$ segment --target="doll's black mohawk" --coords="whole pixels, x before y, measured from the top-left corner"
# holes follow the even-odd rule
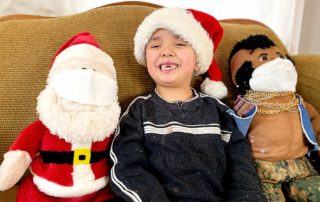
[[[275,46],[274,42],[269,39],[266,35],[262,35],[256,34],[258,35],[251,35],[245,39],[242,40],[236,43],[233,48],[229,56],[228,63],[229,67],[230,66],[230,62],[232,58],[238,51],[243,49],[247,50],[251,50],[253,51],[258,48],[262,48],[262,49],[266,48],[270,48],[271,46]]]

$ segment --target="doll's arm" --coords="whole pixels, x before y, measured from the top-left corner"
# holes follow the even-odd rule
[[[22,131],[14,142],[10,147],[8,152],[5,153],[3,162],[1,163],[0,170],[0,190],[3,191],[8,189],[15,185],[18,181],[23,175],[29,166],[33,158],[38,152],[44,129],[45,129],[41,122],[37,121],[26,128]]]

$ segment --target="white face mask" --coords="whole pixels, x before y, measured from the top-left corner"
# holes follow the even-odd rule
[[[62,70],[52,77],[50,83],[58,95],[63,98],[69,100],[82,104],[86,104],[102,106],[109,105],[114,102],[117,98],[117,92],[118,88],[117,86],[117,82],[111,78],[101,73],[89,69],[85,70],[77,69],[75,70]]]
[[[252,78],[248,81],[252,90],[256,91],[277,92],[282,92],[287,91],[294,92],[296,91],[297,77],[297,73],[293,64],[290,60],[281,58],[277,58],[269,62],[263,64],[254,70],[252,74]]]

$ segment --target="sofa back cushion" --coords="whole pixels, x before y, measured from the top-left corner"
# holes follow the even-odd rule
[[[119,87],[119,101],[123,112],[129,104],[136,96],[150,92],[154,87],[154,83],[148,74],[146,68],[138,65],[135,60],[133,54],[133,38],[137,27],[146,16],[156,8],[140,5],[114,5],[99,8],[78,14],[64,17],[43,19],[33,18],[25,20],[8,20],[0,22],[0,59],[1,57],[0,67],[0,161],[2,161],[2,155],[20,131],[30,123],[37,119],[36,108],[36,99],[42,89],[44,89],[50,65],[56,52],[64,42],[74,35],[80,32],[87,31],[93,34],[101,47],[101,49],[105,51],[114,59]],[[223,80],[229,90],[227,98],[223,100],[227,103],[231,103],[234,99],[236,94],[235,90],[231,83],[227,63],[228,56],[233,45],[239,40],[251,34],[258,33],[264,33],[268,35],[283,47],[279,40],[270,29],[256,24],[238,24],[242,21],[231,21],[234,23],[226,22],[222,22],[225,33],[216,53],[216,57],[223,73]],[[199,90],[199,85],[202,81],[202,77],[200,75],[194,79],[193,86]]]

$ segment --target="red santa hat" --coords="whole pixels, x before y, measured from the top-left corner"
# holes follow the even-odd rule
[[[209,77],[205,79],[201,86],[203,92],[218,98],[224,98],[227,94],[227,89],[222,81],[222,74],[220,69],[214,58],[214,51],[217,49],[218,45],[222,38],[223,33],[223,29],[219,23],[214,17],[203,12],[191,9],[175,8],[161,8],[153,12],[145,18],[138,28],[134,38],[134,54],[137,61],[140,65],[146,66],[145,52],[145,48],[153,33],[158,29],[164,29],[172,31],[176,35],[181,37],[191,45],[195,51],[197,58],[198,66],[201,70],[196,74],[199,75],[208,72]]]
[[[108,54],[101,50],[99,45],[93,36],[88,32],[81,32],[72,37],[65,43],[62,46],[57,52],[53,60],[51,67],[51,73],[59,69],[59,65],[71,60],[76,59],[91,60],[91,62],[93,57],[95,62],[97,61],[107,68],[107,69],[114,80],[116,79],[116,72],[112,58]]]

